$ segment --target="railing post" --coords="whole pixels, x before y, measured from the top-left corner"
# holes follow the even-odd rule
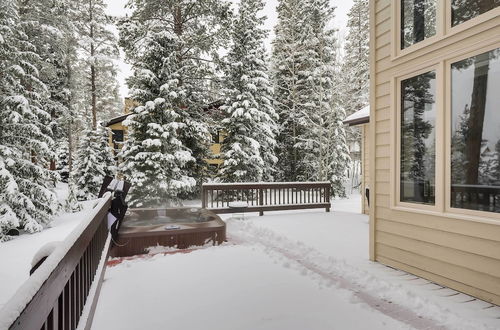
[[[201,191],[202,207],[204,209],[206,208],[207,204],[207,196],[205,187],[204,187],[202,183]]]
[[[263,206],[263,190],[261,187],[259,190],[259,206]],[[264,215],[264,211],[260,211],[259,214],[259,216],[263,216]]]
[[[330,198],[330,185],[326,186],[325,194],[326,202],[327,204],[328,202],[328,206],[326,208],[326,212],[330,212],[331,203]]]

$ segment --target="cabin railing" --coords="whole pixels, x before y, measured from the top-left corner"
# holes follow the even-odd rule
[[[267,211],[289,210],[323,208],[328,212],[331,210],[330,194],[331,184],[328,182],[292,182],[288,183],[228,183],[206,184],[202,184],[202,207],[219,214],[225,213],[246,212],[259,212],[261,216]]]
[[[111,204],[111,195],[108,193],[101,198],[90,212],[87,221],[83,221],[47,258],[0,311],[0,329],[22,330],[35,329],[60,330],[77,329],[90,329],[105,268],[105,264],[111,240],[108,231],[106,217]]]

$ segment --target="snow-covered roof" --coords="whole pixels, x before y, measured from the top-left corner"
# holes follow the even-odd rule
[[[359,125],[369,123],[370,119],[370,106],[366,106],[366,107],[352,114],[346,118],[343,122],[348,125],[351,126]]]
[[[115,124],[123,122],[123,121],[129,117],[132,113],[129,113],[115,117],[111,119],[106,123],[105,124],[106,127],[108,127]]]

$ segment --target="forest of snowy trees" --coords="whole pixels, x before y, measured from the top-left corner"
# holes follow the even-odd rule
[[[346,196],[345,184],[353,166],[348,144],[360,141],[359,132],[345,128],[342,122],[346,116],[366,106],[368,101],[368,0],[354,0],[349,16],[347,36],[343,38],[332,26],[335,21],[335,0],[278,0],[278,17],[271,49],[266,49],[265,42],[269,32],[264,27],[264,0],[240,0],[237,5],[230,1],[212,0],[128,0],[129,15],[120,18],[107,16],[105,0],[0,0],[0,146],[0,241],[7,239],[9,231],[17,228],[30,232],[40,231],[59,211],[78,211],[78,200],[94,199],[104,175],[121,175],[133,184],[129,202],[132,207],[177,204],[180,200],[197,197],[201,183],[211,180],[226,182],[287,181],[331,181],[333,197]],[[114,155],[108,143],[110,133],[103,123],[123,112],[123,95],[119,95],[116,60],[121,48],[134,73],[127,79],[131,98],[137,105],[125,123],[130,131],[120,155]],[[221,157],[224,164],[216,171],[209,169],[204,160],[212,156],[209,147],[216,129],[224,132]],[[56,200],[55,186],[66,183],[69,191],[66,202]],[[117,25],[119,36],[113,34],[113,25]]]

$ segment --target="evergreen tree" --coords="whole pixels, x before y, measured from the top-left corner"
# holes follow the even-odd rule
[[[97,129],[89,129],[85,130],[79,146],[76,160],[74,177],[76,178],[75,186],[76,186],[78,200],[88,200],[97,198],[98,193],[105,176],[114,176],[115,169],[112,151],[109,145],[109,131],[100,124]]]
[[[122,171],[134,187],[130,192],[130,206],[135,207],[167,206],[177,203],[179,194],[185,193],[193,188],[196,184],[195,179],[185,174],[186,165],[194,162],[191,152],[181,143],[179,131],[186,129],[186,124],[179,121],[180,116],[165,99],[158,98],[154,101],[146,102],[145,106],[135,107],[134,114],[126,121],[130,131],[129,139],[125,144],[122,155],[125,160]]]
[[[58,146],[56,152],[56,170],[62,182],[69,183],[70,170],[69,166],[70,162],[70,158],[69,145],[67,141],[61,141]]]
[[[105,14],[106,5],[103,0],[84,0],[79,2],[77,24],[79,39],[79,55],[80,60],[77,66],[80,92],[78,103],[87,120],[91,117],[92,127],[96,131],[98,122],[106,120],[120,112],[123,107],[118,90],[116,77],[117,71],[114,61],[119,55],[117,39],[109,27],[113,22],[112,18]]]
[[[57,176],[47,170],[48,160],[53,159],[53,154],[50,149],[53,142],[48,129],[51,119],[49,114],[43,109],[42,102],[46,97],[47,89],[45,85],[39,78],[39,57],[25,30],[26,26],[19,18],[17,1],[0,0],[0,73],[0,240],[8,239],[5,234],[11,228],[21,227],[30,232],[40,231],[44,224],[50,221],[58,207],[52,188]]]
[[[267,73],[267,67],[265,55],[264,40],[267,33],[262,27],[265,17],[258,17],[259,12],[264,8],[263,0],[241,0],[239,10],[239,14],[233,27],[233,43],[227,59],[228,65],[226,76],[227,96],[225,111],[227,116],[223,121],[223,127],[228,135],[225,139],[222,148],[224,163],[221,170],[221,179],[230,182],[257,182],[262,180],[269,181],[274,181],[275,165],[277,161],[275,154],[277,127],[275,122],[278,118],[271,103],[272,95],[272,88]]]
[[[228,2],[217,0],[196,1],[192,0],[168,0],[159,2],[151,0],[130,0],[129,5],[133,11],[131,16],[122,20],[119,25],[121,44],[125,50],[128,61],[132,63],[134,74],[128,81],[133,99],[142,105],[134,110],[134,115],[129,118],[130,134],[123,153],[124,172],[135,188],[129,194],[134,206],[142,200],[148,205],[175,200],[179,194],[194,193],[197,179],[201,182],[206,165],[203,159],[207,157],[210,135],[206,122],[204,109],[215,100],[211,99],[210,86],[217,77],[216,72],[218,65],[218,50],[227,44],[229,24],[230,8]]]
[[[369,103],[369,5],[368,0],[354,0],[351,8],[348,14],[348,33],[345,41],[345,45],[344,49],[345,53],[342,68],[340,85],[343,92],[341,97],[347,116],[366,107]],[[362,141],[361,131],[359,127],[350,127],[346,129],[347,135],[347,143],[354,149],[356,145],[361,147]],[[361,152],[350,153],[353,161],[353,169],[350,175],[355,175],[361,161]]]
[[[309,95],[306,85],[307,79],[304,73],[308,55],[306,44],[309,19],[308,15],[304,15],[303,6],[305,1],[299,0],[280,0],[278,7],[278,22],[275,29],[276,38],[273,42],[272,62],[273,82],[275,91],[274,98],[274,106],[279,116],[278,159],[277,169],[279,169],[278,178],[283,181],[298,181],[306,179],[304,155],[309,151],[300,147],[299,139],[307,130],[304,107]]]
[[[339,65],[337,52],[338,46],[334,29],[328,27],[334,16],[334,9],[328,0],[310,0],[306,6],[310,14],[310,23],[308,27],[308,36],[306,40],[307,50],[307,63],[305,73],[307,77],[306,88],[309,92],[308,102],[304,106],[306,114],[305,118],[309,128],[300,138],[298,145],[304,149],[309,150],[305,155],[307,180],[332,181],[332,196],[345,196],[344,183],[347,179],[347,171],[350,161],[349,151],[346,144],[346,136],[342,121],[345,117],[345,113],[341,105],[340,94],[335,88],[340,81],[338,69]]]

